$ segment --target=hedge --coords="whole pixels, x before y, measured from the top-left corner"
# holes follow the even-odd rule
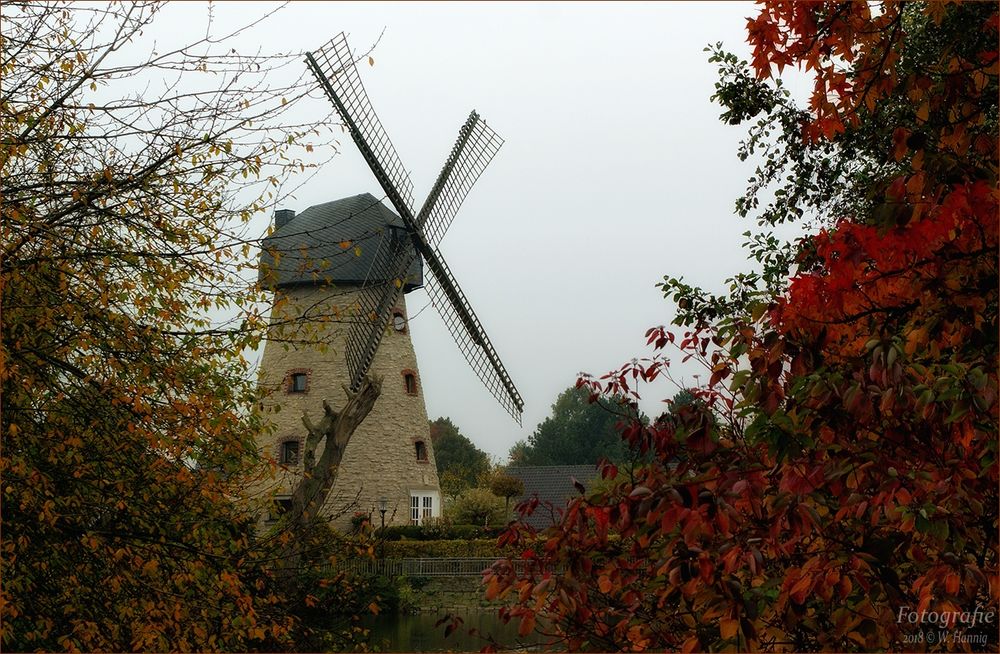
[[[384,558],[480,558],[499,557],[504,554],[497,546],[496,539],[454,540],[408,540],[392,541],[384,543]]]
[[[506,529],[506,525],[495,527],[485,527],[474,525],[432,523],[428,525],[417,525],[391,526],[384,529],[375,529],[375,537],[388,541],[413,540],[425,541],[466,540],[495,539]]]

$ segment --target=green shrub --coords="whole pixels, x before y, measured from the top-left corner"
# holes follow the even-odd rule
[[[396,541],[405,539],[412,540],[425,540],[422,536],[423,534],[422,527],[417,525],[402,525],[398,526],[392,526],[377,530],[375,536],[380,539],[388,541]]]
[[[465,558],[498,557],[503,553],[497,546],[496,539],[479,539],[477,540],[447,540],[421,541],[411,540],[387,542],[384,547],[384,557],[388,559],[403,558]]]
[[[501,525],[486,527],[468,524],[457,524],[450,527],[447,538],[462,540],[489,539],[495,539],[506,529],[506,525]]]
[[[418,587],[412,583],[416,578],[399,577],[391,582],[395,592],[395,605],[391,607],[391,612],[398,613],[414,613],[420,610],[420,604],[418,596],[418,590],[422,585]]]
[[[459,540],[471,540],[479,538],[486,538],[487,536],[482,534],[483,528],[473,525],[461,525],[453,525],[449,531],[449,538]]]
[[[506,525],[507,517],[503,500],[492,494],[487,488],[471,488],[459,495],[446,509],[446,518],[456,524],[468,524],[486,526]]]
[[[383,530],[376,530],[375,537],[390,542],[403,540],[420,541],[496,539],[506,527],[504,523],[498,524],[487,527],[471,524],[452,524],[444,520],[438,520],[426,525],[407,525],[387,527]]]
[[[420,540],[443,540],[453,538],[450,533],[451,529],[451,525],[446,520],[436,519],[428,522],[420,526]]]

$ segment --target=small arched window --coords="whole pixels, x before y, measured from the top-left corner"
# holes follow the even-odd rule
[[[309,379],[311,371],[307,369],[294,369],[289,371],[286,376],[286,392],[292,394],[307,393],[309,389]]]
[[[300,447],[299,441],[295,440],[287,440],[280,443],[279,456],[279,462],[283,465],[297,465],[299,461]]]
[[[428,462],[428,453],[426,445],[424,441],[417,440],[419,441],[415,441],[415,448],[416,460],[419,462]]]
[[[403,375],[405,392],[409,395],[417,395],[418,390],[417,385],[417,379],[415,374],[411,371],[404,371]]]

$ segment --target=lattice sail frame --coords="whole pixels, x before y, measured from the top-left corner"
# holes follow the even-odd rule
[[[409,238],[403,229],[388,227],[380,241],[366,281],[357,295],[354,318],[348,330],[346,340],[346,356],[352,391],[356,391],[367,373],[390,320],[392,308],[396,306],[402,293],[406,273],[415,257],[408,245]]]
[[[480,117],[477,112],[472,111],[460,131],[456,142],[416,220],[417,225],[432,248],[439,244],[468,193],[504,142]]]
[[[306,53],[307,64],[347,125],[353,139],[371,166],[374,161],[379,170],[373,170],[395,206],[398,202],[405,205],[412,214],[412,183],[390,139],[382,126],[365,90],[344,33],[340,33],[323,48],[313,53]]]
[[[360,151],[402,220],[415,249],[425,260],[429,273],[426,284],[432,302],[446,324],[461,352],[487,388],[520,425],[523,401],[473,310],[436,246],[440,242],[469,191],[502,144],[502,139],[473,111],[463,126],[453,149],[419,214],[414,215],[412,201],[412,183],[393,145],[373,109],[363,85],[345,36],[342,32],[316,53],[306,53],[307,64],[334,105]],[[347,359],[352,389],[356,390],[369,369],[405,281],[403,277],[413,260],[412,250],[399,246],[399,239],[391,237],[388,244],[384,237],[369,276],[374,283],[365,285],[359,295],[359,318],[348,331]],[[386,248],[385,256],[381,257],[383,244]]]

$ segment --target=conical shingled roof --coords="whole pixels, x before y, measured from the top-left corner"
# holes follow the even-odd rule
[[[370,278],[369,273],[380,244],[388,246],[389,228],[403,228],[403,221],[369,192],[309,207],[277,229],[263,241],[260,262],[259,281],[269,287],[321,284],[359,284],[384,281]],[[404,292],[422,286],[422,258],[416,256],[407,276]],[[273,253],[279,254],[277,265]]]

